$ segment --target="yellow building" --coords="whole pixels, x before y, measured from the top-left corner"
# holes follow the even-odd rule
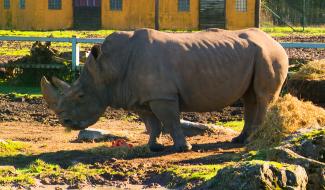
[[[259,0],[0,0],[0,28],[5,29],[34,30],[78,29],[107,29],[130,30],[143,27],[176,30],[195,30],[213,27],[232,29],[237,29],[258,26],[259,18]]]

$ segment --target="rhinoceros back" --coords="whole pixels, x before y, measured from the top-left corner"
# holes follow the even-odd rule
[[[136,30],[130,41],[130,45],[132,52],[128,62],[127,71],[121,84],[127,86],[129,93],[128,107],[135,105],[142,105],[147,102],[153,100],[178,100],[182,111],[195,111],[200,112],[216,110],[224,107],[234,102],[243,96],[252,82],[257,55],[264,51],[263,43],[257,43],[250,37],[255,35],[259,37],[255,38],[267,41],[273,40],[270,38],[265,38],[264,33],[258,30],[229,31],[223,30],[215,30],[192,33],[168,33],[147,29]],[[275,48],[279,48],[273,42],[265,42],[270,44]]]

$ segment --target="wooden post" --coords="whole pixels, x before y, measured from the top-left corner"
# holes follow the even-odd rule
[[[261,0],[254,0],[256,1],[255,4],[255,27],[258,28],[260,27],[260,19],[261,5]]]
[[[159,0],[155,0],[155,30],[159,30]]]
[[[76,36],[72,36],[72,70],[74,73],[75,74],[79,65],[79,43],[78,45]]]

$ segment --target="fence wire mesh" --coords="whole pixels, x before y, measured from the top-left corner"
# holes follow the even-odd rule
[[[262,0],[261,13],[261,26],[283,26],[287,25],[292,26],[299,26],[303,27],[310,26],[318,26],[325,25],[325,0]]]

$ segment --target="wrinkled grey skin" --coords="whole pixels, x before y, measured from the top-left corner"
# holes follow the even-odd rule
[[[151,150],[156,151],[162,150],[163,146],[158,141],[163,127],[170,132],[174,142],[174,148],[178,151],[190,150],[191,146],[186,140],[180,126],[180,112],[207,112],[217,110],[229,105],[242,97],[245,107],[245,127],[239,136],[233,139],[233,142],[245,142],[250,134],[260,126],[266,113],[267,106],[272,100],[277,98],[288,73],[288,58],[282,46],[263,32],[257,29],[230,31],[215,29],[200,32],[183,34],[166,33],[148,29],[141,29],[134,32],[116,32],[108,36],[102,46],[94,46],[79,79],[71,86],[55,78],[51,82],[63,92],[63,96],[59,94],[56,88],[43,77],[41,84],[43,93],[48,104],[57,114],[62,125],[75,129],[83,129],[95,123],[108,106],[136,111],[141,116],[150,132],[149,146]]]

